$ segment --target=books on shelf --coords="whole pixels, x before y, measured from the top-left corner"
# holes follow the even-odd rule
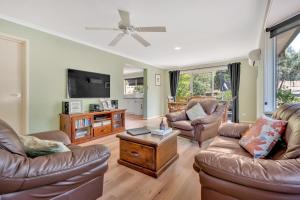
[[[101,121],[107,119],[107,117],[105,116],[95,116],[94,120],[97,121]]]
[[[114,114],[113,118],[115,119],[113,120],[120,121],[122,118],[121,114]]]
[[[102,121],[103,126],[108,125],[112,124],[111,123],[111,120],[104,120],[106,121]]]
[[[91,120],[87,118],[82,118],[84,119],[79,119],[75,121],[75,128],[77,129],[87,127],[91,125]]]
[[[76,139],[84,137],[87,135],[88,135],[88,130],[80,130],[82,131],[77,131],[76,134],[75,138],[76,136]]]
[[[158,129],[151,129],[151,134],[153,134],[163,136],[168,134],[172,132],[172,128],[166,127],[168,128],[162,129],[164,130]]]
[[[102,122],[94,122],[93,125],[94,128],[99,127],[103,126],[102,125]]]
[[[99,127],[109,125],[111,124],[111,120],[102,120],[104,121],[94,122],[93,125],[94,129],[95,127]]]

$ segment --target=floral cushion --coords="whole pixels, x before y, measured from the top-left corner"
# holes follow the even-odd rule
[[[277,120],[264,116],[262,116],[262,117],[258,119],[254,125],[243,135],[239,142],[240,145],[256,158],[265,158],[275,145],[276,144],[278,140],[285,131],[286,126],[288,122],[281,120]]]

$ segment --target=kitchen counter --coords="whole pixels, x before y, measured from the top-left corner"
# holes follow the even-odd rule
[[[144,97],[124,97],[124,99],[144,99]]]

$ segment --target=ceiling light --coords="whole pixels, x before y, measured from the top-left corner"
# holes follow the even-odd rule
[[[181,47],[177,46],[173,48],[175,49],[173,50],[181,50]]]

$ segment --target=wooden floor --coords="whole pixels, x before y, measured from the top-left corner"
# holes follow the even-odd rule
[[[197,200],[201,199],[200,183],[198,174],[193,169],[194,155],[198,153],[200,149],[197,143],[191,141],[180,137],[178,137],[178,147],[179,159],[176,161],[157,179],[151,177],[118,164],[117,160],[119,157],[119,142],[115,135],[106,137],[84,144],[86,145],[98,143],[97,144],[105,144],[111,151],[111,156],[109,160],[109,170],[105,173],[104,188],[103,196],[98,200]],[[154,126],[159,125],[160,119],[145,120],[133,118],[126,120],[126,128],[140,127],[146,125]]]

